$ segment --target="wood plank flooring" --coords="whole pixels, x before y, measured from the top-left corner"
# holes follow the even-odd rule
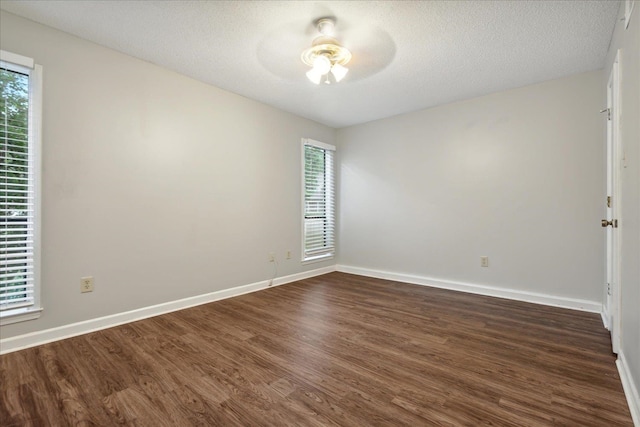
[[[579,426],[632,426],[631,420],[610,347],[609,337],[598,315],[337,273],[330,274],[0,356],[0,425],[5,426],[129,425],[136,426],[353,426],[376,425],[401,426],[463,425],[532,426],[570,425]]]

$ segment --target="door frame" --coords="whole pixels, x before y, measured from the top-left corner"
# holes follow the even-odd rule
[[[620,347],[620,308],[621,304],[620,279],[620,268],[621,250],[620,239],[622,223],[620,214],[621,210],[620,168],[623,168],[620,143],[620,85],[619,60],[620,52],[618,49],[607,82],[607,155],[606,166],[607,196],[611,198],[611,202],[605,205],[606,217],[607,221],[613,221],[615,225],[606,227],[606,258],[605,307],[607,328],[611,331],[612,351],[617,354]]]

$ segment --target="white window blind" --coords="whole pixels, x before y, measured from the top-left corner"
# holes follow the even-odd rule
[[[33,107],[40,94],[34,93],[40,82],[39,67],[37,73],[32,62],[29,64],[28,58],[2,51],[0,63],[0,315],[17,313],[22,314],[29,310],[17,310],[36,306],[36,273],[35,269],[36,215],[36,129],[39,122],[38,111]],[[10,61],[6,60],[19,59],[24,61]]]
[[[304,138],[303,143],[304,170],[303,179],[303,219],[303,262],[332,256],[335,251],[335,204],[334,181],[334,159],[335,147],[330,145]]]

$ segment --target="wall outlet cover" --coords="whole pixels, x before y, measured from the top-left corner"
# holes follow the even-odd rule
[[[86,277],[82,277],[81,280],[81,293],[90,292],[94,291],[94,280],[92,276],[88,276]]]

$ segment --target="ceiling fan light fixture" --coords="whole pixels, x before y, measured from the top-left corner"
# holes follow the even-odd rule
[[[309,80],[313,83],[315,84],[319,84],[322,78],[323,74],[319,73],[315,68],[313,68],[307,72],[306,75]]]
[[[339,44],[337,40],[331,36],[334,26],[334,21],[328,18],[324,18],[317,21],[317,29],[322,34],[314,39],[310,48],[304,50],[301,55],[301,61],[312,68],[306,75],[313,83],[318,84],[322,77],[326,76],[325,83],[330,83],[329,78],[329,72],[337,83],[344,78],[349,70],[343,66],[350,61],[352,55],[350,51]]]
[[[339,82],[345,77],[349,70],[348,68],[343,66],[339,64],[335,64],[331,69],[331,73],[332,73],[337,83],[338,82]]]
[[[330,60],[325,56],[324,55],[320,55],[315,57],[313,61],[313,70],[315,70],[322,75],[326,74],[327,73],[332,69],[332,65]]]

